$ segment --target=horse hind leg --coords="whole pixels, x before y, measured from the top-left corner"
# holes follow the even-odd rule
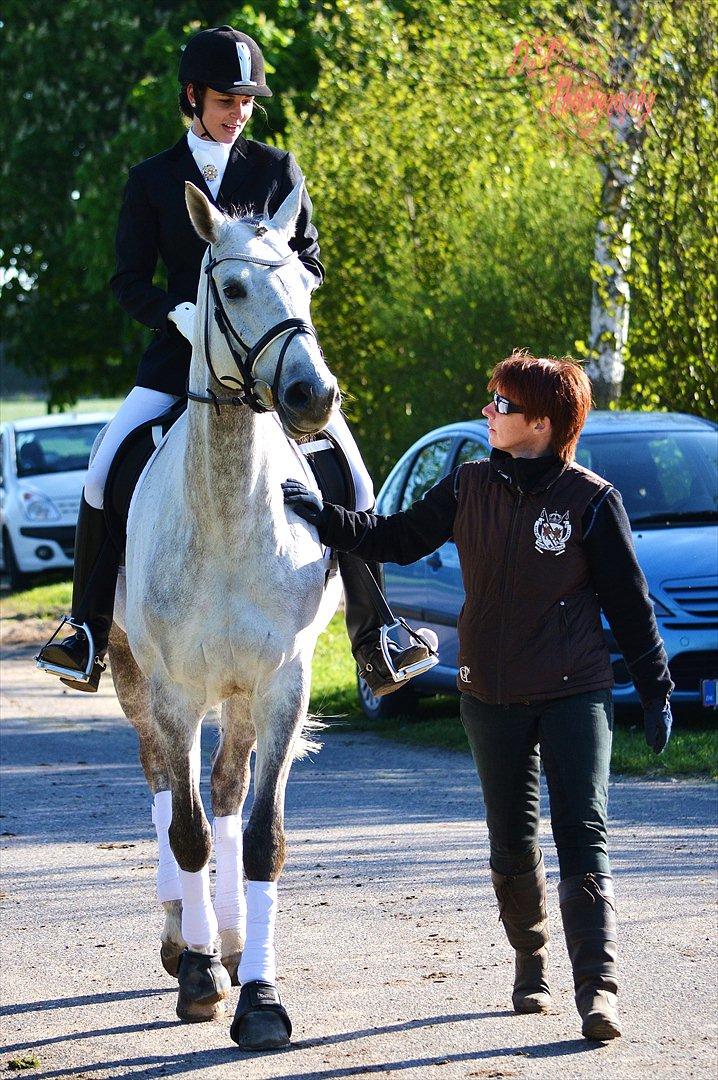
[[[233,985],[239,985],[237,970],[245,944],[246,928],[246,904],[243,884],[242,809],[250,784],[250,758],[256,737],[251,715],[249,694],[237,694],[223,703],[220,724],[220,742],[213,761],[211,779],[212,808],[214,817],[213,826],[216,867],[214,904],[221,941],[222,962],[229,974]]]
[[[169,827],[171,819],[171,796],[169,775],[164,757],[151,721],[149,684],[139,668],[130,649],[126,634],[114,623],[110,635],[108,649],[112,675],[118,699],[125,715],[138,734],[140,760],[150,790],[153,796],[152,817],[158,840],[158,857],[156,887],[157,897],[164,910],[165,920],[161,936],[160,961],[167,974],[177,977],[180,955],[187,946],[181,932],[182,906],[178,867],[169,843]]]
[[[170,844],[178,864],[182,899],[182,935],[189,945],[180,958],[178,975],[179,991],[176,1012],[181,1019],[192,1023],[216,1019],[224,1013],[224,1001],[231,987],[230,977],[222,965],[217,947],[218,926],[211,900],[208,863],[211,851],[210,831],[200,798],[198,761],[203,709],[201,704],[192,700],[176,685],[152,681],[150,688],[150,704],[153,723],[167,764],[172,792],[172,816],[169,831]]]

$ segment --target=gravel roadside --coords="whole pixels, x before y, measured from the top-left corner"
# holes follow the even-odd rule
[[[714,1077],[718,1071],[715,885],[717,788],[713,783],[616,780],[611,785],[612,848],[621,923],[623,1040],[597,1048],[580,1039],[555,893],[557,866],[547,828],[545,841],[552,907],[554,1012],[545,1017],[517,1017],[510,1011],[511,957],[496,916],[487,870],[487,836],[471,760],[456,753],[403,746],[336,727],[326,733],[324,750],[312,760],[294,765],[287,792],[288,860],[281,882],[277,941],[281,991],[295,1025],[292,1049],[278,1054],[243,1055],[228,1038],[229,1019],[212,1024],[183,1026],[174,1017],[175,985],[159,967],[158,949],[161,914],[154,900],[154,846],[147,789],[138,763],[135,734],[122,717],[108,678],[97,696],[74,694],[34,668],[26,644],[5,650],[1,695],[4,772],[1,791],[2,927],[2,1068],[30,1053],[39,1060],[28,1077],[138,1077],[349,1078],[373,1074],[409,1078],[528,1077]],[[215,740],[211,719],[202,734],[206,761]]]

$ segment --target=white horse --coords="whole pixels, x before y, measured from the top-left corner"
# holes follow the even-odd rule
[[[274,932],[276,885],[285,857],[283,818],[285,789],[292,760],[304,747],[312,658],[317,638],[337,608],[342,584],[338,576],[327,577],[327,558],[314,530],[285,507],[280,482],[293,475],[307,482],[297,449],[285,438],[321,430],[339,404],[339,390],[323,359],[310,319],[311,276],[289,247],[300,207],[301,185],[296,186],[272,218],[226,218],[189,182],[185,194],[194,228],[208,244],[198,292],[187,411],[173,427],[148,469],[132,503],[127,532],[126,589],[121,580],[109,652],[118,699],[139,737],[141,761],[154,799],[153,815],[159,839],[158,895],[166,910],[161,960],[179,979],[178,1015],[185,1020],[211,1020],[222,1013],[232,977],[243,986],[231,1034],[242,1047],[257,1049],[287,1044],[292,1026],[275,990]],[[202,716],[221,702],[221,740],[212,765],[211,793],[217,866],[214,906],[209,889],[210,828],[199,796],[199,741]],[[250,753],[256,747],[254,806],[242,840],[241,814],[250,779]],[[242,866],[248,883],[245,903]]]

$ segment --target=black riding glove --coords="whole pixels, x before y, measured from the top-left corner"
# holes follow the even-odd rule
[[[647,703],[644,707],[644,726],[646,742],[651,749],[657,754],[661,754],[666,747],[670,737],[673,718],[669,701],[654,701]]]
[[[323,503],[320,497],[313,493],[298,481],[290,479],[282,484],[284,500],[296,514],[311,524],[316,524],[323,509]]]

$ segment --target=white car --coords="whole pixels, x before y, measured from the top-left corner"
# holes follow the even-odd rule
[[[5,423],[0,429],[0,517],[2,570],[10,577],[11,587],[17,589],[26,584],[27,576],[47,571],[72,567],[75,531],[81,495],[91,449],[97,434],[111,418],[111,414],[100,413],[74,414],[51,415]]]

